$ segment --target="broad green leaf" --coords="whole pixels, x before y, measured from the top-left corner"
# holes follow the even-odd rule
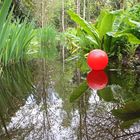
[[[98,46],[100,44],[100,40],[98,32],[95,27],[92,26],[78,15],[73,12],[70,10],[68,12],[69,16],[70,14],[71,19],[75,21],[79,26],[80,24],[80,28],[81,26],[88,34],[89,35],[93,37],[98,43]]]
[[[105,36],[107,32],[111,32],[112,30],[114,21],[116,17],[116,15],[111,13],[107,11],[102,11],[98,19],[97,24],[97,28],[99,32],[99,33],[101,40],[104,36],[104,34]]]
[[[88,88],[87,82],[85,80],[84,82],[80,84],[77,88],[75,88],[70,97],[70,102],[73,102],[77,99],[83,94],[85,93],[85,92]]]
[[[104,38],[103,50],[107,52],[108,54],[109,52],[109,56],[111,54],[112,42],[112,36],[106,35]]]
[[[1,10],[0,11],[0,32],[5,21],[8,14],[8,13],[12,0],[4,0],[4,3]]]
[[[124,32],[120,32],[119,34],[119,32],[114,35],[114,37],[118,37],[125,36],[127,37],[129,42],[133,44],[140,44],[140,41],[137,37],[130,33],[125,33],[125,30]]]
[[[139,22],[129,19],[129,22],[139,28],[140,26],[140,22]]]
[[[90,36],[86,36],[87,39],[92,43],[93,43],[96,48],[100,48],[99,45],[95,39]]]

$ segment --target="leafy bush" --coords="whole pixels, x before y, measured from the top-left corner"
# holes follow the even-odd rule
[[[74,43],[76,39],[78,43],[78,47],[81,48],[80,43],[81,38],[87,45],[85,46],[91,46],[91,43],[92,45],[92,49],[97,48],[102,49],[107,52],[109,56],[113,56],[118,55],[118,52],[122,52],[118,50],[121,50],[126,49],[128,43],[136,44],[140,44],[140,41],[137,36],[138,36],[138,34],[131,31],[135,29],[140,29],[139,23],[131,19],[126,19],[124,12],[120,10],[114,11],[108,11],[104,10],[106,11],[102,11],[97,20],[95,24],[89,23],[83,19],[73,12],[72,11],[68,11],[69,14],[72,20],[74,20],[80,27],[79,26],[75,35],[71,37],[74,39]],[[118,44],[121,46],[116,46],[116,42],[120,42]],[[125,24],[129,25],[130,28],[128,28]],[[91,50],[91,47],[86,48],[89,50]],[[80,29],[80,35],[79,32],[79,27]],[[81,37],[82,35],[82,39]],[[79,43],[78,41],[79,39]]]
[[[127,12],[126,15],[126,16],[131,17],[131,19],[136,21],[139,22],[140,22],[140,17],[139,19],[140,15],[140,4],[138,4],[134,5],[131,9],[130,7],[128,10],[125,11]]]

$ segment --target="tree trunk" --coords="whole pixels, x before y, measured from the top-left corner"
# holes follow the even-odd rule
[[[64,16],[65,16],[64,9],[64,0],[62,0],[62,31],[66,30],[65,29]]]
[[[87,17],[86,15],[87,19],[86,17],[87,21],[90,21],[90,0],[87,0]]]
[[[44,0],[42,0],[41,7],[41,26],[44,27],[44,13],[45,11]]]
[[[64,19],[65,15],[65,8],[64,10],[65,6],[64,0],[60,1],[62,2],[62,32],[66,31],[65,30],[65,19],[64,21],[65,17]],[[64,63],[65,57],[65,53],[64,44],[62,47],[62,55],[63,69],[63,73],[64,71]]]
[[[83,17],[85,20],[86,10],[86,0],[83,0]]]
[[[77,14],[80,15],[80,0],[77,0]]]
[[[126,0],[120,0],[120,7],[121,9],[125,9],[126,7]]]

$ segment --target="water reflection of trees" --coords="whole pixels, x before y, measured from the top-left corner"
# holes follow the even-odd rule
[[[15,113],[24,103],[29,94],[34,88],[32,84],[33,78],[30,71],[31,70],[31,66],[29,69],[28,64],[22,63],[19,64],[11,65],[5,68],[1,71],[0,80],[0,118],[0,127],[1,131],[0,132],[0,136],[3,136],[5,132],[8,136],[9,134],[6,124],[10,121],[11,118]]]
[[[32,84],[23,84],[18,86],[22,91],[31,94],[24,94],[23,98],[18,98],[22,101],[13,105],[16,106],[11,105],[15,111],[9,110],[13,112],[10,116],[8,122],[4,117],[5,124],[4,124],[11,139],[43,140],[64,140],[62,139],[71,140],[101,140],[103,139],[108,140],[119,139],[117,140],[126,139],[138,139],[140,136],[140,127],[137,123],[127,129],[121,129],[122,120],[118,117],[112,114],[112,110],[115,109],[123,108],[125,104],[124,99],[132,99],[130,98],[125,98],[127,94],[123,96],[126,91],[124,87],[122,90],[123,84],[124,83],[120,84],[119,82],[113,85],[111,84],[107,87],[106,91],[101,93],[87,89],[86,91],[71,104],[69,102],[70,93],[72,89],[72,86],[78,86],[72,84],[71,78],[72,72],[70,71],[63,74],[60,69],[53,66],[48,66],[49,64],[44,61],[40,62],[44,65],[35,66],[37,70],[33,78],[34,79],[33,88],[32,88]],[[102,98],[104,93],[113,92],[107,98]],[[1,139],[5,139],[6,134],[1,132]],[[29,86],[29,88],[22,89],[24,85]],[[26,79],[27,73],[25,73],[24,81]],[[121,91],[118,97],[117,95],[118,91]],[[5,132],[2,126],[1,131]],[[117,102],[118,98],[122,99]],[[10,82],[13,83],[14,79]],[[30,81],[30,75],[28,81]],[[14,81],[18,81],[19,78]],[[2,113],[2,117],[4,116]],[[17,96],[17,94],[14,95]]]
[[[138,102],[139,98],[139,91],[136,89],[138,88],[140,83],[137,83],[136,78],[138,78],[137,75],[133,76],[127,75],[127,77],[123,76],[125,75],[120,75],[117,79],[113,79],[114,81],[113,80],[114,85],[111,85],[107,87],[104,91],[98,93],[99,96],[97,96],[97,93],[92,94],[88,100],[89,101],[91,101],[88,106],[88,109],[86,105],[85,107],[86,108],[86,113],[83,112],[82,123],[81,122],[78,124],[83,125],[78,127],[83,129],[79,131],[79,139],[83,138],[84,139],[105,139],[109,140],[116,139],[138,139],[140,136],[140,129],[138,121],[140,119],[139,116],[139,109],[140,103]],[[127,129],[122,128],[122,124],[126,119],[125,125],[127,125]],[[124,79],[128,81],[124,83],[118,82],[120,80],[124,82]],[[115,116],[114,112],[112,115],[112,110],[117,112]],[[85,118],[86,120],[86,126],[84,125],[85,123]],[[133,92],[138,91],[137,94]],[[99,98],[101,99],[97,101],[98,97]],[[114,78],[118,76],[117,74]],[[133,126],[131,125],[135,123]],[[112,84],[112,82],[109,83]]]
[[[78,138],[79,140],[82,139],[90,140],[95,139],[100,140],[104,139],[108,140],[117,139],[135,139],[140,137],[139,132],[140,134],[140,127],[137,125],[134,126],[129,129],[121,129],[120,126],[121,121],[118,119],[117,119],[112,115],[111,110],[119,106],[115,103],[106,103],[105,101],[101,101],[97,95],[96,93],[92,93],[92,94],[89,98],[88,103],[88,109],[87,107],[87,106],[80,108],[79,113],[79,115],[81,111],[81,120],[79,121],[78,134]],[[83,108],[86,108],[87,108],[86,111],[85,112]]]

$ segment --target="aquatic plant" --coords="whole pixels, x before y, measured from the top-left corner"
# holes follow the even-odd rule
[[[0,61],[1,65],[5,65],[4,66],[11,62],[16,62],[20,60],[25,58],[27,54],[27,52],[29,48],[30,41],[31,41],[34,35],[33,28],[32,24],[28,23],[25,21],[21,23],[20,22],[22,21],[18,20],[12,23],[12,10],[9,14],[9,9],[11,4],[11,0],[5,0],[3,5],[0,11],[0,48]]]

